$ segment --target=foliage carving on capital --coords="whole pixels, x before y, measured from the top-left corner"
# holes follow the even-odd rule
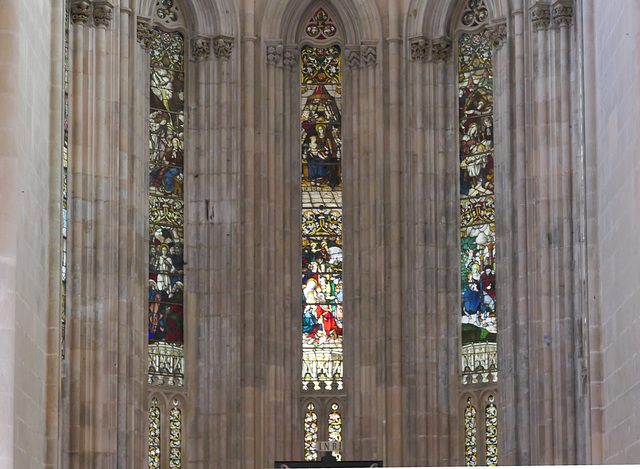
[[[111,21],[113,17],[113,6],[110,2],[106,1],[100,1],[94,3],[93,15],[95,26],[103,26],[107,28],[110,26]]]
[[[420,38],[415,38],[410,41],[410,59],[414,61],[425,61],[429,59],[430,45],[429,40],[423,37],[418,37]]]
[[[156,32],[147,19],[137,18],[137,39],[140,44],[144,50],[148,50],[153,42]]]
[[[432,61],[437,62],[447,61],[451,58],[452,50],[452,40],[446,37],[441,38],[432,40],[431,53],[431,57]]]
[[[561,27],[565,26],[567,27],[572,25],[573,21],[573,5],[571,1],[563,0],[564,1],[559,1],[553,4],[552,11],[552,17],[554,24]]]
[[[498,24],[489,29],[489,37],[494,48],[499,51],[506,41],[507,37],[507,29],[506,24]]]
[[[91,15],[92,8],[90,2],[85,0],[78,0],[80,1],[75,1],[70,5],[70,9],[71,19],[73,23],[84,25],[87,22]]]
[[[283,48],[282,44],[268,44],[266,50],[266,57],[268,65],[277,65],[281,62],[282,58]]]
[[[217,58],[225,59],[229,59],[231,55],[233,48],[234,43],[233,38],[226,36],[219,35],[221,36],[216,36],[213,40],[213,51]]]
[[[538,31],[549,28],[551,18],[551,14],[550,5],[546,3],[536,3],[531,10],[531,18],[533,26],[535,31]]]
[[[193,58],[197,61],[202,61],[208,59],[210,56],[210,45],[211,41],[210,38],[202,37],[197,37],[192,40],[192,52]]]
[[[283,65],[288,68],[292,68],[298,63],[297,49],[294,45],[289,47],[284,47],[283,52]]]
[[[345,62],[348,68],[353,69],[360,67],[361,58],[360,55],[360,47],[346,47],[345,50]]]

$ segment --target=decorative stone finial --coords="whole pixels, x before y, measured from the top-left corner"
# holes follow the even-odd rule
[[[88,20],[91,15],[91,3],[86,0],[78,0],[80,1],[75,1],[70,5],[70,9],[71,19],[73,23],[84,25]]]
[[[432,40],[431,55],[432,61],[436,62],[440,62],[449,60],[451,56],[452,50],[451,46],[452,44],[452,40],[446,37],[441,38]]]
[[[555,25],[562,27],[567,27],[572,25],[573,21],[573,2],[569,0],[562,0],[553,4],[552,11],[552,18]]]
[[[423,37],[418,38],[410,40],[410,59],[416,61],[416,60],[425,61],[429,58],[430,45],[429,41]]]
[[[95,25],[99,27],[100,26],[109,27],[113,16],[113,6],[110,2],[106,1],[100,1],[94,3],[93,16]]]
[[[210,45],[211,41],[210,38],[202,37],[198,37],[193,39],[192,44],[192,54],[195,60],[200,61],[207,60],[210,56]]]
[[[227,59],[230,58],[233,48],[233,38],[226,36],[218,36],[213,39],[213,47],[214,53],[217,58]]]
[[[547,29],[550,24],[550,6],[545,3],[537,3],[531,10],[531,18],[533,26],[535,31],[539,31],[543,29]]]

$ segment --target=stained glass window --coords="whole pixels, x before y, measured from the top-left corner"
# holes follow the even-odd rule
[[[180,408],[178,399],[173,399],[173,406],[170,412],[170,451],[169,455],[170,461],[170,468],[181,468],[182,444],[182,412]]]
[[[461,247],[462,360],[463,384],[497,382],[497,331],[496,314],[497,300],[495,284],[495,220],[494,197],[493,128],[493,78],[491,42],[485,33],[464,33],[459,36],[459,127]]]
[[[331,411],[329,415],[328,422],[328,441],[342,441],[342,417],[339,411],[339,407],[338,403],[334,402],[331,406]],[[341,451],[333,451],[332,454],[338,462],[342,459]]]
[[[151,402],[151,405],[149,409],[149,469],[158,469],[160,466],[160,410],[158,404],[158,399],[154,397]]]
[[[342,190],[341,89],[341,52],[338,46],[323,48],[304,46],[301,55],[301,122],[302,214],[302,325],[303,360],[302,380],[303,390],[328,390],[343,389],[343,312],[342,239]]]
[[[490,395],[488,398],[488,404],[485,410],[485,430],[486,452],[486,466],[497,466],[497,408],[494,402],[494,396]]]
[[[465,421],[465,464],[468,466],[475,466],[477,463],[476,429],[476,410],[473,404],[473,400],[470,396],[467,401],[467,405],[465,409],[464,419]]]
[[[67,300],[67,266],[68,261],[67,256],[68,252],[67,248],[68,212],[68,168],[69,146],[69,62],[70,14],[70,1],[65,0],[64,23],[64,48],[63,97],[63,110],[62,167],[62,196],[61,245],[61,293],[60,344],[61,358],[65,359],[66,324]]]
[[[314,15],[308,24],[305,30],[307,36],[315,39],[322,40],[335,36],[337,30],[332,20],[321,7]]]
[[[316,449],[318,438],[318,417],[313,403],[309,403],[307,406],[307,411],[305,415],[304,425],[305,461],[314,461],[318,459],[318,453]]]
[[[149,298],[148,325],[149,357],[149,384],[182,385],[184,374],[183,333],[183,302],[184,282],[183,257],[184,243],[183,200],[184,124],[184,36],[180,33],[157,30],[150,48],[151,57],[150,78],[149,147],[150,151],[149,176]]]

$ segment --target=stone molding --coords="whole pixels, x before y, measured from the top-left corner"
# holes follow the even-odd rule
[[[490,39],[493,46],[496,50],[500,50],[506,41],[507,39],[507,28],[506,24],[496,24],[490,28],[488,34]]]
[[[104,26],[105,28],[109,28],[111,21],[113,17],[113,6],[110,2],[106,1],[100,1],[95,3],[94,2],[93,15],[94,23],[97,27]]]
[[[70,5],[70,9],[71,19],[73,23],[83,25],[88,21],[91,15],[92,10],[92,6],[90,2],[86,0],[78,0],[80,1],[75,1]]]
[[[570,0],[561,0],[554,3],[552,7],[552,19],[554,24],[560,27],[570,27],[573,23],[573,17],[574,13],[573,2]]]
[[[210,51],[211,39],[206,37],[197,37],[192,39],[192,54],[193,58],[197,61],[202,61],[207,60],[210,56]]]
[[[233,48],[234,43],[232,37],[220,35],[213,38],[213,51],[216,57],[220,59],[229,59],[231,55]]]
[[[409,41],[410,49],[410,59],[414,61],[425,61],[429,60],[430,46],[430,42],[427,38],[423,37],[417,37],[419,38],[414,38]]]
[[[531,9],[531,20],[535,31],[539,31],[541,30],[548,29],[551,21],[551,8],[549,4],[545,3],[536,3]]]
[[[451,58],[452,52],[452,39],[445,37],[441,37],[443,38],[433,39],[431,46],[431,60],[434,62],[440,62],[447,61]]]
[[[144,50],[148,50],[152,43],[154,38],[155,33],[153,28],[149,21],[145,19],[139,18],[137,20],[137,39],[140,44]]]

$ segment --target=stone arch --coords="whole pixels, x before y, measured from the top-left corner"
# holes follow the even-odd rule
[[[298,43],[300,30],[299,26],[313,10],[323,6],[337,15],[334,20],[338,21],[344,32],[343,38],[346,44],[359,44],[366,41],[379,41],[382,37],[382,25],[378,9],[374,0],[355,0],[348,2],[333,0],[325,0],[321,2],[293,0],[270,0],[266,7],[264,15],[265,19],[275,18],[275,21],[264,21],[262,29],[262,37],[267,40],[280,39],[289,44]]]
[[[447,36],[451,36],[458,26],[457,22],[463,9],[466,7],[466,2],[458,0],[435,0],[428,2],[421,0],[411,0],[406,16],[405,27],[405,33],[406,37],[411,37],[424,36],[430,38],[437,38]],[[500,18],[506,17],[509,10],[509,0],[484,0],[489,11],[489,21],[492,22]]]
[[[183,23],[193,36],[215,36],[222,35],[234,37],[239,28],[239,22],[237,9],[234,0],[173,0],[182,7],[182,12],[185,16]],[[154,14],[153,9],[157,0],[141,0],[138,4],[138,15],[143,17],[152,18]]]

